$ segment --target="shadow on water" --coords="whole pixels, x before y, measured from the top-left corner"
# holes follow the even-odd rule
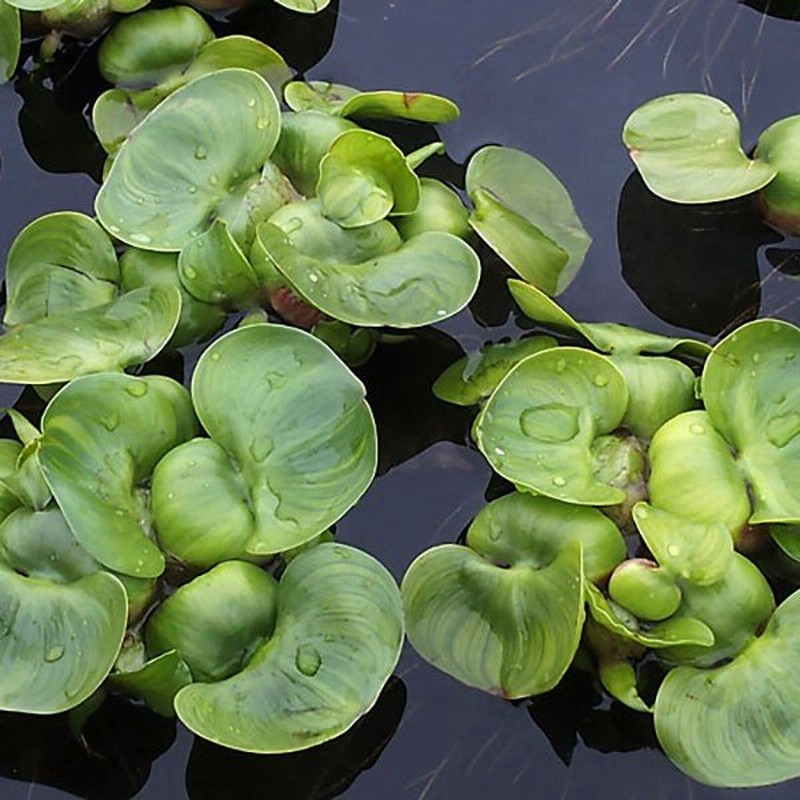
[[[371,767],[391,740],[401,720],[406,704],[406,689],[401,679],[393,677],[386,686],[374,708],[350,730],[335,740],[306,751],[277,756],[261,756],[227,750],[200,739],[195,740],[187,766],[186,787],[190,800],[248,800],[263,796],[269,786],[269,793],[284,800],[326,800],[342,793],[361,772]]]
[[[762,223],[752,210],[750,198],[705,205],[681,205],[660,199],[648,190],[638,173],[634,172],[625,183],[620,196],[617,225],[619,250],[623,278],[650,310],[664,321],[676,326],[715,336],[758,316],[761,303],[761,287],[757,256],[760,247],[782,241],[782,237]]]
[[[797,0],[743,0],[742,4],[757,11],[777,18],[795,21],[800,21],[800,2]]]
[[[148,781],[153,761],[173,745],[176,731],[175,721],[159,717],[142,706],[134,705],[120,698],[109,698],[87,722],[82,733],[83,742],[71,732],[67,713],[52,718],[8,713],[0,715],[0,774],[18,781],[53,786],[85,800],[126,800],[135,796]]]

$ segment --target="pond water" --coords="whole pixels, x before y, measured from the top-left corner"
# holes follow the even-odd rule
[[[757,222],[744,202],[687,210],[656,200],[645,191],[620,141],[621,124],[634,108],[652,96],[679,91],[707,91],[727,101],[740,116],[747,146],[770,122],[798,111],[794,82],[800,59],[800,3],[721,0],[539,0],[532,4],[491,0],[343,0],[318,17],[295,20],[270,8],[237,13],[220,30],[255,31],[308,77],[364,87],[424,90],[451,96],[463,111],[459,121],[439,129],[449,156],[431,167],[456,182],[470,153],[489,142],[525,149],[545,162],[564,181],[594,242],[582,271],[561,301],[577,319],[622,321],[664,332],[684,331],[709,338],[755,316],[775,315],[800,323],[800,259],[796,246]],[[555,694],[514,705],[465,688],[423,663],[407,646],[394,679],[368,718],[348,736],[315,751],[285,758],[237,755],[195,740],[185,729],[123,702],[111,702],[88,724],[86,751],[72,741],[65,722],[0,715],[0,797],[7,800],[74,797],[227,800],[263,797],[428,800],[440,798],[763,798],[797,798],[800,781],[749,791],[710,790],[683,776],[659,751],[648,718],[604,701],[589,684],[572,675]],[[375,554],[399,579],[415,554],[436,543],[455,541],[480,507],[498,491],[486,462],[467,442],[472,413],[434,400],[429,387],[438,373],[466,350],[520,331],[498,264],[490,265],[471,310],[400,345],[384,346],[361,372],[379,423],[381,474],[362,501],[338,524],[338,538]],[[0,88],[0,255],[25,223],[49,210],[90,210],[102,157],[82,114],[102,87],[94,69],[95,49],[70,46],[56,63]],[[19,390],[4,387],[0,405],[14,403]],[[407,131],[408,142],[429,131]]]

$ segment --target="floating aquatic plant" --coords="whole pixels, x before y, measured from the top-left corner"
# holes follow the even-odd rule
[[[739,122],[731,108],[716,98],[698,94],[675,94],[654,99],[635,110],[624,124],[623,139],[637,168],[651,191],[665,199],[680,203],[706,203],[727,200],[758,192],[758,205],[763,217],[780,230],[792,234],[800,233],[800,208],[798,204],[800,171],[800,117],[794,116],[779,120],[761,134],[752,159],[748,158],[741,147]]]

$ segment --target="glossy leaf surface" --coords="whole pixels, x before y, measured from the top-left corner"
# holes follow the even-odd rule
[[[470,160],[466,175],[466,189],[476,208],[469,221],[480,236],[523,278],[552,296],[561,293],[575,276],[582,263],[591,240],[580,222],[568,193],[558,179],[539,161],[526,153],[508,148],[489,146],[481,149]]]
[[[76,706],[91,695],[111,670],[124,634],[127,616],[127,603],[124,588],[115,577],[97,570],[96,564],[76,542],[58,509],[52,507],[44,513],[18,509],[0,527],[3,554],[0,563],[0,629],[4,634],[0,639],[0,665],[4,674],[0,692],[0,706],[3,710],[42,714],[56,713]]]
[[[280,116],[277,100],[266,82],[253,72],[240,69],[226,69],[199,78],[171,95],[140,124],[117,153],[107,179],[96,197],[95,208],[100,221],[114,236],[131,245],[158,251],[179,251],[194,237],[203,232],[220,205],[239,184],[259,171],[274,148],[280,129]]]
[[[800,133],[800,115],[794,115],[780,120],[766,129],[759,138],[755,154],[757,158],[765,162],[777,170],[777,175],[768,185],[763,188],[759,196],[760,209],[766,220],[785,233],[796,235],[800,234],[800,204],[798,187],[800,183],[800,161],[797,156]]]
[[[767,785],[800,775],[800,746],[795,735],[795,722],[800,712],[796,668],[800,654],[800,593],[795,592],[775,611],[762,635],[751,639],[747,647],[730,663],[712,671],[683,667],[671,671],[660,688],[655,705],[655,725],[659,741],[670,759],[696,780],[716,786],[740,787]]]
[[[288,105],[295,111],[315,110],[343,117],[371,119],[401,119],[433,123],[453,122],[459,115],[458,107],[447,98],[427,93],[388,91],[373,91],[363,92],[348,86],[318,81],[305,82],[292,82],[285,87],[285,98]]]
[[[287,752],[305,749],[344,733],[373,705],[398,661],[404,634],[402,604],[396,584],[387,571],[371,557],[355,549],[337,544],[321,544],[290,561],[278,588],[278,605],[275,631],[240,673],[218,683],[189,685],[180,691],[174,704],[179,717],[194,733],[222,745],[250,752]]]
[[[626,122],[623,131],[623,140],[636,166],[650,190],[659,197],[679,203],[707,203],[731,199],[752,193],[768,184],[776,176],[776,168],[760,160],[750,161],[742,150],[740,125],[731,108],[721,101],[707,95],[687,93],[658,97],[646,103],[633,112]]]
[[[228,558],[255,558],[287,550],[309,540],[338,520],[366,490],[376,470],[376,433],[371,411],[364,400],[364,387],[325,345],[309,334],[277,325],[253,324],[225,335],[204,352],[193,375],[192,394],[197,415],[211,438],[195,440],[173,450],[159,465],[153,478],[152,503],[160,540],[168,551],[193,564],[207,566]]]
[[[5,273],[7,297],[4,324],[10,327],[67,312],[74,312],[106,304],[116,299],[119,280],[119,269],[113,245],[104,230],[91,218],[77,212],[58,212],[38,218],[24,228],[15,239],[9,251]]]
[[[95,559],[118,572],[141,577],[155,577],[164,569],[164,557],[150,537],[147,499],[140,490],[141,484],[150,477],[154,466],[164,454],[194,434],[196,425],[188,395],[182,387],[170,379],[158,376],[139,378],[118,374],[104,374],[76,379],[56,395],[44,412],[39,458],[45,477],[76,538]]]
[[[774,320],[757,320],[741,327],[717,345],[709,358],[703,373],[701,387],[710,420],[735,450],[740,464],[753,486],[754,511],[750,519],[751,523],[774,522],[790,523],[800,521],[800,329],[790,323]]]
[[[521,360],[542,350],[557,346],[556,340],[547,336],[535,336],[515,341],[492,344],[473,352],[448,367],[436,381],[432,388],[433,393],[442,400],[464,406],[474,405],[489,397],[506,374]]]
[[[483,554],[481,546],[440,545],[425,552],[412,563],[403,580],[401,589],[405,606],[409,641],[425,660],[466,684],[508,698],[518,698],[545,692],[556,685],[570,664],[577,648],[584,619],[583,580],[581,545],[573,541],[554,548],[558,553],[538,563],[524,557],[514,559],[510,566],[499,565],[491,553]]]
[[[127,367],[142,364],[157,355],[173,335],[180,316],[180,294],[175,288],[153,286],[128,292],[108,304],[81,311],[66,312],[54,317],[47,317],[12,328],[0,338],[0,380],[9,383],[50,384],[68,381],[78,376],[105,371],[121,371]]]
[[[19,10],[4,0],[0,0],[0,84],[4,83],[11,78],[16,68],[20,50],[21,38],[21,31]]]
[[[258,231],[259,240],[279,270],[309,303],[335,319],[365,327],[389,326],[402,328],[423,326],[452,316],[467,304],[476,290],[480,273],[480,263],[477,255],[465,242],[449,234],[432,232],[420,234],[403,244],[392,224],[384,220],[362,228],[347,231],[321,215],[317,200],[283,207]]]
[[[180,689],[192,682],[192,674],[187,666],[173,649],[144,662],[138,669],[113,672],[110,676],[111,681],[125,692],[144,700],[151,709],[160,715],[168,717],[174,716],[174,698]]]
[[[624,416],[628,401],[628,391],[622,374],[607,358],[579,348],[564,347],[543,351],[522,361],[504,378],[484,407],[475,424],[475,436],[478,447],[498,473],[514,483],[549,497],[585,505],[615,505],[626,498],[621,490],[597,479],[592,446],[597,438],[616,429]]]

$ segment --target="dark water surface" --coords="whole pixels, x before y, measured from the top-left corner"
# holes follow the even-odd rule
[[[458,181],[462,164],[475,149],[489,142],[525,149],[543,160],[566,184],[594,241],[579,277],[561,300],[577,319],[622,321],[666,332],[684,330],[709,338],[755,316],[775,315],[800,323],[800,265],[796,241],[786,241],[756,220],[745,201],[689,210],[658,201],[643,189],[619,140],[623,121],[636,106],[656,95],[679,91],[708,91],[726,100],[741,116],[746,147],[775,119],[799,112],[800,3],[718,0],[342,0],[337,10],[290,25],[286,16],[264,8],[234,16],[237,32],[255,31],[309,77],[371,88],[435,91],[452,97],[462,109],[461,120],[440,130],[452,163],[439,158],[439,173]],[[774,788],[735,792],[708,789],[686,778],[659,753],[648,718],[608,703],[574,675],[553,695],[514,705],[468,689],[428,667],[407,647],[393,681],[365,722],[340,740],[308,753],[283,758],[236,755],[196,740],[182,728],[123,702],[110,702],[86,727],[88,751],[71,740],[65,722],[0,715],[0,799],[7,800],[65,798],[174,800],[246,800],[264,797],[304,800],[327,798],[410,800],[493,798],[676,800],[680,798],[794,798],[800,796],[800,780]],[[492,491],[490,467],[467,443],[471,412],[442,404],[430,395],[430,383],[465,350],[519,331],[498,267],[491,264],[472,309],[405,344],[384,348],[361,372],[377,417],[382,451],[380,476],[360,503],[338,526],[338,537],[378,556],[399,579],[414,556],[433,544],[455,540]],[[81,113],[102,88],[94,70],[94,50],[71,49],[50,68],[24,75],[0,91],[0,257],[23,224],[50,210],[90,210],[101,158]],[[0,405],[13,402],[19,391],[0,386]]]

